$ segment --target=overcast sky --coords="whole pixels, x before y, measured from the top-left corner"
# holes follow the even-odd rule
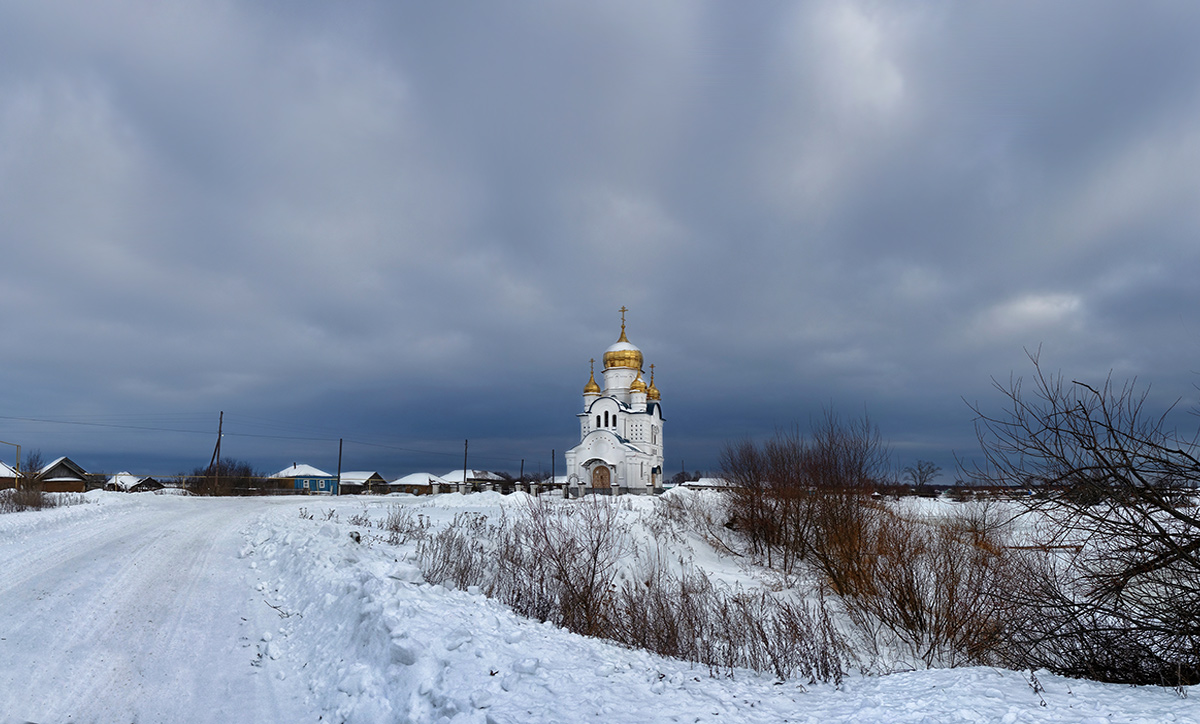
[[[535,470],[578,442],[577,418],[589,362],[618,338],[621,306],[628,306],[628,336],[654,365],[663,401],[668,472],[713,468],[724,443],[807,423],[825,407],[875,419],[901,467],[926,458],[945,466],[977,449],[969,402],[1000,410],[991,381],[1032,371],[1025,351],[1040,348],[1043,365],[1077,380],[1101,381],[1107,373],[1152,385],[1153,408],[1196,404],[1200,271],[1200,3],[890,2],[175,2],[31,0],[0,5],[0,319],[0,439],[96,470],[168,474],[207,465],[225,411],[224,453],[271,473],[295,461],[335,470],[339,437],[345,439],[343,469],[377,469],[386,476],[458,468],[469,437],[472,467]]]

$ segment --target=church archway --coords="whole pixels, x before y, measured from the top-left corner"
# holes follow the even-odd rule
[[[592,487],[596,489],[611,489],[611,471],[607,466],[599,465],[592,470]]]

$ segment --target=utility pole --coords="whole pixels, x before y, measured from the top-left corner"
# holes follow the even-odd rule
[[[461,492],[466,492],[467,482],[467,455],[469,439],[464,439],[464,456],[463,471],[464,471],[462,488]]]
[[[8,442],[0,441],[0,444],[10,445],[16,448],[16,462],[14,484],[17,490],[23,488],[21,481],[20,465],[21,453],[21,446],[18,444]]]
[[[209,471],[213,476],[213,486],[212,493],[215,495],[219,487],[219,469],[221,453],[221,444],[223,425],[223,411],[220,412],[217,440],[212,459],[210,462]]]
[[[340,478],[342,466],[342,461],[343,439],[339,438],[339,449],[337,473],[337,487],[335,495],[341,495],[341,480]]]

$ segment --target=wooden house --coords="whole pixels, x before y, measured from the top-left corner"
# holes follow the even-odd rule
[[[459,492],[478,492],[500,490],[506,479],[498,474],[487,470],[461,469],[452,470],[441,476],[442,480],[454,487],[450,488]]]
[[[452,491],[454,487],[438,476],[424,472],[419,472],[408,475],[389,483],[388,492],[406,493],[416,495],[424,495]]]
[[[295,491],[307,494],[337,495],[338,491],[337,477],[306,464],[293,463],[293,465],[270,476],[272,478],[290,480]]]
[[[376,471],[350,471],[341,473],[338,482],[338,493],[342,495],[369,493],[387,493],[388,482]]]
[[[161,490],[165,485],[152,477],[139,477],[126,472],[121,472],[107,478],[104,486],[104,490],[128,492],[143,492]]]
[[[17,474],[14,469],[0,461],[0,490],[13,488],[17,487]]]
[[[61,492],[82,493],[87,490],[88,473],[66,456],[55,459],[34,473],[33,482],[45,492]]]

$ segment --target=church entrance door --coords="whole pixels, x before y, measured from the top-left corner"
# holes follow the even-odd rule
[[[592,473],[592,487],[598,489],[609,489],[611,486],[611,474],[610,470],[607,466],[601,465],[595,468]]]

